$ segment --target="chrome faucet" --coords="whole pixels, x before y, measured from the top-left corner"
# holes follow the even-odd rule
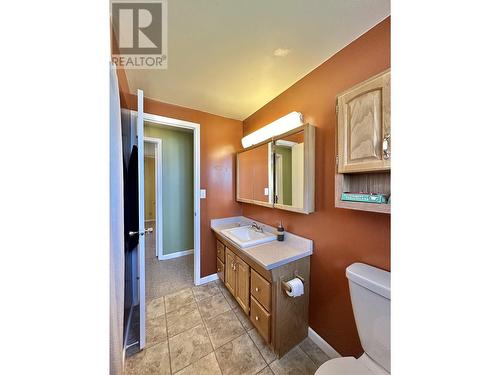
[[[251,228],[258,232],[263,233],[263,229],[262,226],[258,225],[256,222],[252,222]]]

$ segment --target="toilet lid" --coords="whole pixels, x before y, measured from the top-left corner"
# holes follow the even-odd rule
[[[370,370],[354,357],[343,357],[330,360],[321,365],[316,372],[315,375],[374,375]]]

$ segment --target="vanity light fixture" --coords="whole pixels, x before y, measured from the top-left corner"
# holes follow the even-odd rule
[[[263,127],[252,133],[242,138],[242,144],[244,148],[246,148],[259,143],[274,136],[285,133],[302,125],[303,125],[303,117],[301,113],[296,111],[288,114]]]

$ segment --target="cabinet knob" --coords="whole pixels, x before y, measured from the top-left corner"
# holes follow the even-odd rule
[[[255,320],[258,321],[259,319],[258,315],[257,317],[256,315]]]
[[[219,268],[217,268],[217,272],[221,272],[221,269]]]
[[[256,292],[259,292],[260,289],[257,287],[255,289]]]

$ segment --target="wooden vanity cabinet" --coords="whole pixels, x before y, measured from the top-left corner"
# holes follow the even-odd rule
[[[233,247],[223,236],[216,234],[217,242],[217,264],[224,266],[224,276],[220,274],[218,269],[219,277],[253,324],[260,335],[280,358],[307,337],[308,329],[309,277],[310,263],[310,258],[306,257],[293,261],[271,270],[267,270],[254,260],[245,252]],[[284,292],[282,283],[294,278],[298,274],[304,278],[304,295],[298,298],[291,298]],[[224,253],[224,264],[220,258]]]

